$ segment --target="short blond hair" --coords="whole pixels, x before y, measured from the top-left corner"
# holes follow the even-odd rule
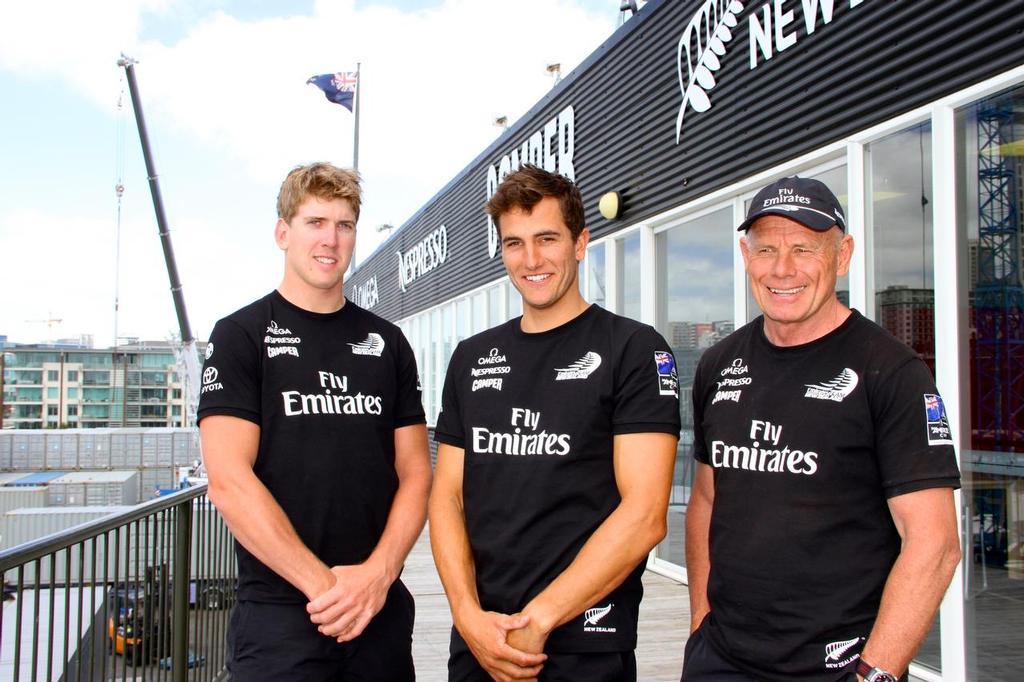
[[[278,217],[288,223],[293,218],[302,202],[311,196],[324,200],[342,199],[348,201],[358,221],[361,203],[361,192],[360,177],[357,171],[339,168],[325,162],[318,162],[310,164],[298,166],[289,172],[281,186],[277,201]]]

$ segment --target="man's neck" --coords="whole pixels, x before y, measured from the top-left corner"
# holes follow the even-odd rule
[[[841,326],[851,314],[851,310],[837,300],[834,305],[816,315],[814,320],[797,323],[778,323],[764,317],[763,328],[765,336],[772,345],[780,347],[790,347],[809,343],[825,336]]]
[[[290,286],[287,281],[283,281],[278,288],[278,293],[290,303],[304,310],[315,313],[332,313],[338,311],[344,306],[346,302],[342,283],[335,288],[324,290],[317,289],[310,287],[300,287]]]
[[[530,333],[540,333],[560,326],[576,318],[588,309],[589,305],[578,292],[572,298],[568,294],[554,305],[543,309],[532,308],[525,305],[520,327],[523,332]]]

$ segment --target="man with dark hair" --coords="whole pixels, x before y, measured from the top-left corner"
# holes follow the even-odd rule
[[[430,502],[430,527],[434,557],[454,615],[448,678],[453,681],[535,679],[557,681],[609,682],[636,679],[636,627],[646,556],[665,535],[667,507],[679,428],[678,383],[668,343],[652,328],[587,304],[580,294],[577,272],[589,239],[578,189],[567,179],[528,165],[506,177],[486,207],[499,231],[503,263],[523,302],[523,315],[459,343],[449,364],[435,436],[439,444],[434,488]]]
[[[410,681],[415,678],[411,654],[413,599],[397,576],[424,523],[431,471],[414,354],[398,327],[344,299],[343,276],[353,253],[361,193],[357,174],[319,162],[292,170],[279,194],[275,240],[285,256],[285,275],[277,290],[216,323],[207,350],[198,416],[211,499],[235,536],[239,565],[238,601],[228,627],[228,670],[238,680],[343,680]]]
[[[693,385],[695,479],[685,521],[691,619],[682,677],[686,682],[845,681],[891,682],[903,675],[928,631],[960,556],[953,491],[960,483],[949,422],[929,370],[913,351],[835,297],[836,278],[847,273],[853,247],[840,203],[822,182],[791,176],[767,186],[756,195],[739,230],[747,231],[740,244],[751,288],[764,314],[707,351],[700,360]]]

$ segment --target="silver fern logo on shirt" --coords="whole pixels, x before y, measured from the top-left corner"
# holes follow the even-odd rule
[[[601,365],[602,359],[600,355],[593,351],[589,351],[584,356],[567,367],[563,368],[556,368],[556,381],[586,379]]]
[[[612,602],[607,605],[602,607],[594,607],[586,610],[584,614],[584,619],[583,628],[584,632],[609,633],[613,633],[617,632],[617,628],[613,627],[602,627],[598,625],[611,611],[614,605]]]
[[[856,372],[849,368],[844,368],[837,377],[829,381],[816,384],[806,384],[807,389],[803,397],[830,401],[841,402],[854,391],[860,381]]]
[[[381,357],[383,351],[385,347],[385,342],[381,335],[371,332],[364,340],[358,343],[351,343],[347,344],[352,348],[352,354],[357,355]]]
[[[859,657],[859,653],[854,653],[848,656],[846,656],[851,650],[864,640],[860,637],[856,637],[851,639],[832,642],[826,645],[824,664],[827,669],[833,669],[844,668]]]

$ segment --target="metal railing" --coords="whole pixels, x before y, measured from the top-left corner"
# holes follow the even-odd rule
[[[19,681],[144,680],[226,680],[225,637],[229,613],[235,599],[237,568],[230,532],[206,496],[205,484],[152,500],[128,511],[103,518],[0,552],[0,571],[4,580],[4,600],[0,623],[0,679]]]

